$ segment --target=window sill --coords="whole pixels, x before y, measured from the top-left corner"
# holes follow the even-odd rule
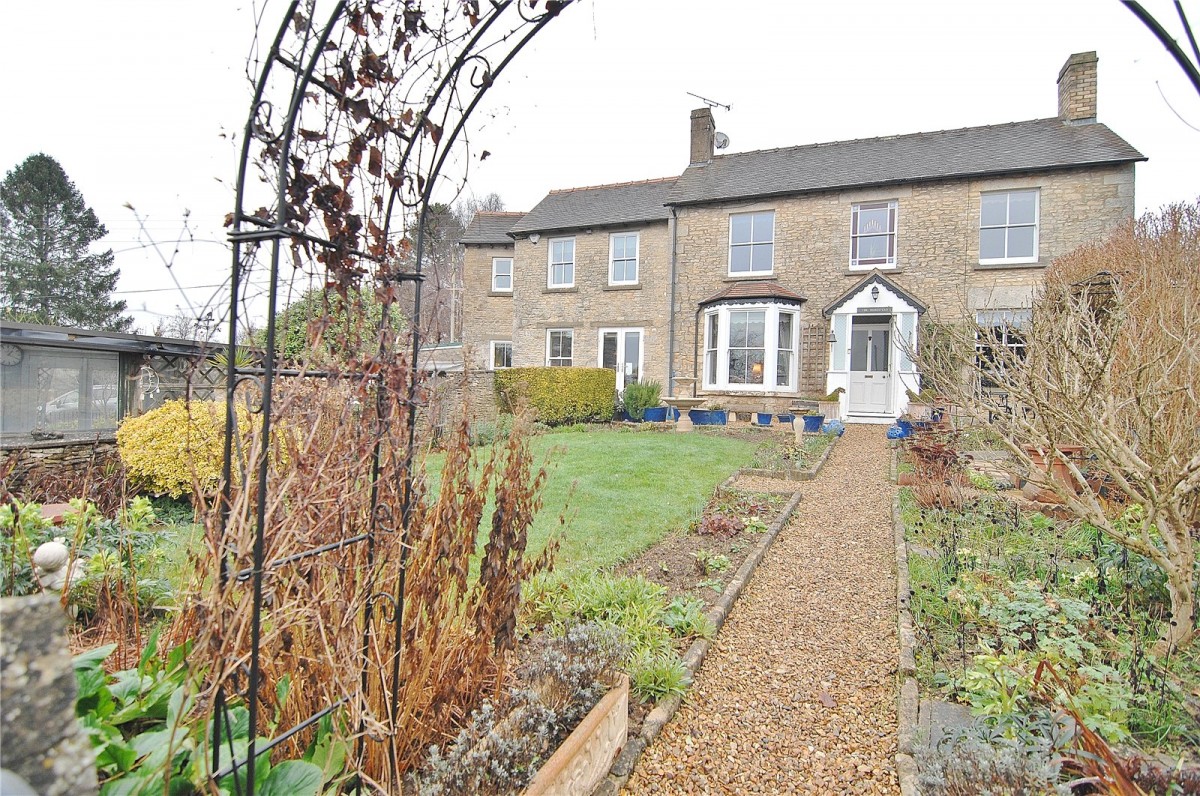
[[[549,287],[542,290],[543,294],[572,293],[579,293],[578,288],[574,286],[569,287]]]
[[[777,282],[778,276],[773,272],[749,274],[729,275],[723,278],[723,282],[759,281],[769,280]]]
[[[493,297],[499,297],[512,298],[514,292],[510,291],[489,291],[486,296]]]
[[[605,291],[619,291],[640,290],[642,286],[639,282],[632,284],[611,284],[607,285],[602,288]]]
[[[973,270],[982,271],[1020,269],[1045,269],[1046,263],[1034,261],[1036,262],[1014,262],[992,263],[976,263],[972,265]]]
[[[904,267],[894,266],[883,267],[876,266],[865,268],[849,268],[843,271],[843,275],[850,276],[860,277],[877,271],[882,273],[891,274],[903,274],[906,270]]]

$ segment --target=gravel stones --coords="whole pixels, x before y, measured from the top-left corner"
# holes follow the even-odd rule
[[[754,793],[837,793],[890,794],[899,792],[893,760],[896,749],[896,678],[897,658],[894,543],[890,513],[892,489],[886,478],[889,453],[882,427],[850,426],[817,479],[803,484],[804,500],[755,573],[698,674],[682,708],[641,758],[626,791],[631,794]]]

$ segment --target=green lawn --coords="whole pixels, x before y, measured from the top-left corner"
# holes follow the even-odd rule
[[[529,535],[529,552],[540,553],[552,533],[562,533],[556,568],[600,568],[630,558],[697,516],[717,485],[751,461],[757,442],[701,433],[683,434],[643,432],[591,431],[542,434],[531,440],[536,462],[549,460],[541,510]],[[434,480],[443,458],[434,454],[426,463]],[[566,508],[565,528],[558,520]]]

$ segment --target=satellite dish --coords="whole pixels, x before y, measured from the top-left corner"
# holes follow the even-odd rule
[[[715,133],[714,142],[716,149],[724,149],[728,147],[730,143],[730,139],[728,135],[718,131]]]

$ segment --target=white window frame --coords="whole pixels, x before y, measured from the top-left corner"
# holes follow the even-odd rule
[[[636,232],[619,232],[610,234],[609,249],[609,285],[638,285],[640,277],[640,234]],[[618,238],[634,239],[635,253],[633,258],[624,257],[619,261],[627,264],[632,258],[633,272],[633,279],[616,279],[615,270],[618,260],[615,255],[615,243]]]
[[[513,257],[492,257],[492,280],[491,284],[492,292],[497,293],[513,293]],[[508,270],[507,274],[498,273],[497,264],[503,261],[507,261],[508,265]],[[507,288],[497,286],[497,278],[507,276],[509,284]]]
[[[993,388],[999,385],[988,376],[987,364],[994,365],[1002,374],[1007,360],[1023,361],[1027,354],[1027,342],[1024,330],[1032,321],[1032,310],[1026,308],[976,310],[976,333],[974,366],[983,388]],[[999,357],[989,356],[987,352],[1004,348],[1005,353]],[[988,329],[992,339],[984,339],[980,333]]]
[[[546,338],[546,356],[545,360],[546,366],[553,367],[573,367],[574,351],[573,328],[555,328],[553,329],[547,329]],[[552,336],[556,334],[563,334],[567,335],[571,342],[571,357],[555,357],[558,363],[552,362],[551,351],[551,344]],[[566,360],[565,363],[561,360]]]
[[[513,345],[511,341],[493,340],[490,344],[489,370],[498,370],[512,368]],[[508,365],[496,365],[496,359],[497,349],[505,345],[508,349]]]
[[[979,264],[984,265],[1021,264],[1035,263],[1039,261],[1040,231],[1040,188],[1016,188],[1004,190],[980,193],[979,230]],[[1006,231],[1005,246],[1007,255],[1007,230],[1021,227],[1033,227],[1033,247],[1031,256],[988,258],[983,257],[983,229],[1002,229]],[[1025,223],[1013,224],[1007,223],[1012,194],[1029,193],[1034,194],[1034,219],[1032,224]],[[1006,196],[1006,223],[1002,225],[983,225],[983,206],[985,197],[1000,195]]]
[[[849,265],[850,270],[894,269],[897,263],[898,241],[898,200],[883,200],[879,201],[853,203],[851,211],[851,227]],[[888,236],[890,254],[882,258],[872,258],[856,257],[856,243],[861,238],[875,237]],[[884,232],[861,232],[857,226],[863,210],[883,210],[888,210],[889,229]]]
[[[774,250],[774,227],[775,211],[772,209],[730,214],[728,230],[729,238],[728,267],[727,274],[731,277],[755,277],[773,274]],[[734,220],[740,217],[751,217],[751,236],[749,241],[739,242],[734,243],[733,234]],[[770,215],[771,219],[771,234],[769,240],[759,240],[754,237],[754,231],[753,216]],[[771,264],[767,270],[755,270],[753,263],[753,253],[755,246],[769,246],[771,253]],[[733,271],[734,251],[747,246],[751,253],[749,271]]]
[[[575,287],[575,272],[576,242],[574,237],[561,237],[548,239],[548,260],[547,283],[548,289],[566,289]],[[570,241],[571,251],[570,259],[564,259],[556,262],[554,258],[555,243],[562,243]],[[559,282],[554,282],[555,266],[569,267],[570,275],[569,281]]]
[[[722,305],[708,309],[704,314],[703,323],[704,336],[703,389],[710,390],[755,393],[792,393],[797,392],[800,336],[800,308],[794,305],[764,302]],[[731,312],[764,311],[764,355],[763,380],[761,384],[743,384],[729,381],[729,334],[731,327]],[[779,318],[781,314],[792,314],[792,337],[790,350],[792,354],[785,384],[777,384],[777,370],[779,350]],[[717,342],[712,341],[713,328],[711,320],[717,318]],[[717,379],[711,378],[714,360]]]

